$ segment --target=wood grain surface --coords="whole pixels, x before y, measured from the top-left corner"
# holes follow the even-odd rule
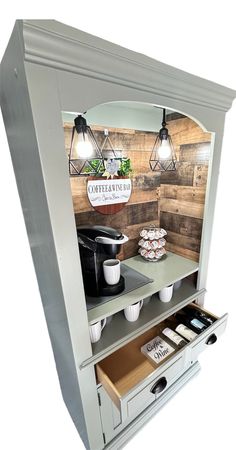
[[[139,383],[141,382],[165,362],[177,352],[177,349],[162,361],[156,364],[148,359],[140,350],[141,347],[159,334],[161,329],[165,328],[165,321],[160,324],[152,328],[137,338],[133,340],[100,362],[96,366],[98,379],[107,391],[112,397],[115,403],[119,408],[119,400]]]

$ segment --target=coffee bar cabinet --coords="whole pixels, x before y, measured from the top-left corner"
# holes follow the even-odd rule
[[[226,327],[227,315],[216,317],[213,312],[205,311],[206,284],[210,244],[225,116],[231,105],[236,93],[232,90],[189,74],[55,21],[47,20],[18,20],[15,25],[1,64],[1,107],[34,264],[64,401],[85,447],[91,450],[124,448],[125,444],[200,368],[198,356],[218,340]],[[78,115],[79,127],[85,126],[81,114],[86,117],[98,142],[98,156],[102,145],[101,129],[106,128],[105,138],[112,140],[120,140],[133,166],[131,195],[121,212],[116,208],[109,214],[94,209],[88,201],[86,183],[92,178],[80,173],[70,174],[68,160],[74,118]],[[102,301],[88,299],[80,257],[82,253],[78,227],[85,226],[114,226],[128,242],[123,244],[120,251],[121,268],[127,287],[134,273],[139,275],[139,282],[133,282],[133,286]],[[186,310],[203,315],[209,323],[192,339],[182,339],[182,346],[172,344],[172,351],[157,363],[146,357],[140,348],[161,334],[166,326],[174,330],[180,323],[179,318]],[[153,143],[154,129],[151,121],[154,113],[157,133],[160,127],[162,109],[166,112],[166,120],[176,151],[175,171],[152,172],[148,165]],[[138,252],[139,234],[142,228],[153,223],[167,230],[166,243],[167,254],[156,262],[145,261]],[[123,309],[142,300],[143,304],[138,319],[132,322],[125,319]],[[160,302],[158,295],[159,290],[178,282],[170,302]],[[101,322],[105,325],[100,339],[91,344],[90,335],[91,325]]]

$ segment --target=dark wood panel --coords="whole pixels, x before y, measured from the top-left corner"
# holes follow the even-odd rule
[[[174,244],[170,243],[167,242],[166,247],[166,249],[181,256],[188,258],[197,262],[199,261],[199,253],[185,248],[179,245]]]
[[[154,222],[158,220],[158,203],[157,201],[153,201],[151,202],[147,202],[144,204],[136,204],[130,205],[126,207],[127,215],[127,225],[138,224],[142,224],[143,222],[154,221]]]
[[[161,175],[161,184],[181,185],[188,186],[192,186],[193,184],[194,172],[194,165],[190,163],[186,162],[180,162],[182,163],[177,162],[176,167],[176,171],[171,172],[173,171],[162,172]]]
[[[179,177],[179,185],[190,186],[194,185],[193,184],[194,170],[194,165],[190,163],[186,162],[181,162],[183,163],[178,163],[177,168],[178,173]]]
[[[209,142],[205,142],[201,143],[189,144],[180,145],[179,160],[179,161],[186,162],[196,163],[203,162],[206,164],[208,163],[210,154],[210,150],[211,146]]]
[[[140,173],[132,177],[132,181],[133,189],[144,190],[144,191],[149,190],[147,191],[154,190],[160,186],[160,180],[161,178],[160,173],[151,171],[148,173]]]
[[[119,230],[123,230],[130,225],[141,224],[144,222],[148,222],[152,221],[156,222],[158,219],[158,202],[154,201],[153,202],[139,203],[141,204],[126,205],[123,210],[113,215],[104,215],[94,211],[83,212],[75,215],[76,221],[76,226],[83,225],[103,225],[110,226]]]
[[[175,120],[186,118],[187,117],[182,114],[177,112],[171,112],[173,113],[168,113],[166,116],[166,121],[168,126],[168,122]]]
[[[129,203],[144,203],[152,201],[156,201],[158,197],[157,194],[157,190],[160,185],[160,174],[149,171],[146,173],[141,173],[137,175],[135,174],[132,178],[132,190],[131,197]]]
[[[127,259],[138,254],[138,245],[139,237],[138,237],[134,239],[130,239],[127,243],[122,246],[123,248],[123,259]]]
[[[168,242],[182,247],[199,253],[200,251],[200,238],[192,237],[185,235],[173,232],[169,230],[168,229],[168,233],[167,238]]]
[[[127,226],[127,207],[124,207],[124,209],[116,214],[112,215],[104,215],[99,213],[94,210],[75,214],[76,224],[77,226],[82,225],[99,225],[110,226],[119,230],[121,230]]]
[[[161,212],[160,217],[160,226],[167,230],[172,231],[178,234],[182,235],[196,238],[200,240],[201,236],[202,228],[202,219],[198,219],[186,216],[178,215],[166,212]]]

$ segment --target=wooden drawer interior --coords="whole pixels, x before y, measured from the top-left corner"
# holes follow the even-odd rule
[[[143,345],[160,334],[163,329],[171,324],[171,328],[174,329],[179,324],[174,315],[166,320],[155,326],[110,355],[101,361],[96,365],[97,379],[102,384],[109,395],[118,408],[120,407],[120,401],[133,389],[158,369],[159,369],[162,364],[173,358],[180,349],[175,346],[172,342],[171,346],[175,347],[175,351],[158,364],[153,363],[143,355],[139,348]],[[218,318],[204,310],[208,315],[216,320]],[[197,308],[202,310],[204,309],[196,305],[192,305]]]
[[[158,335],[163,327],[163,321],[162,323],[152,328],[140,336],[112,354],[97,364],[96,368],[98,381],[101,382],[118,408],[119,406],[120,399],[133,389],[138,384],[155,371],[159,365],[153,364],[142,354],[140,350],[141,346]],[[177,350],[168,356],[173,357]],[[168,357],[163,361],[167,362]]]

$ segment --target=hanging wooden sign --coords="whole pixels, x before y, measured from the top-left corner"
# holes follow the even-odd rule
[[[87,192],[88,198],[91,204],[95,210],[103,214],[114,214],[122,209],[129,200],[130,198],[132,185],[131,184],[131,179],[128,177],[115,177],[111,179],[107,179],[94,177],[89,177],[87,184]]]

